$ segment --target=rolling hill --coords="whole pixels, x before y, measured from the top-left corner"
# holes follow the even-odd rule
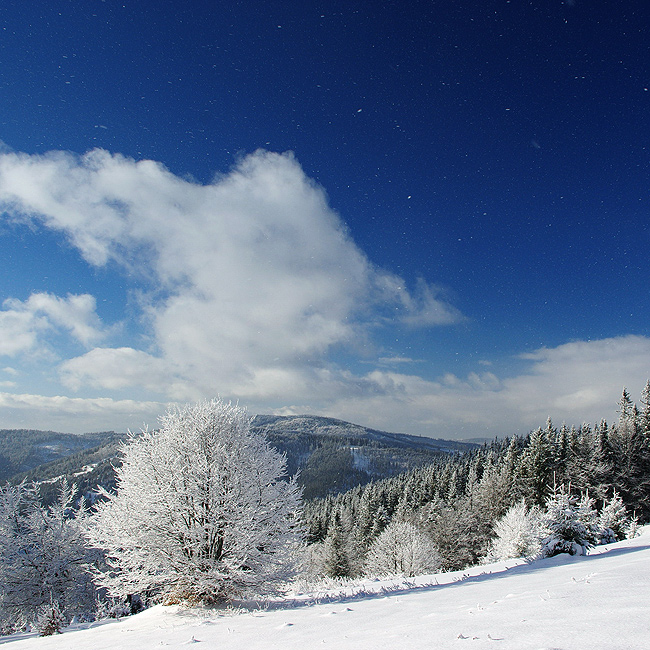
[[[253,428],[264,431],[270,443],[287,457],[287,471],[289,475],[298,474],[307,499],[346,491],[352,487],[397,474],[434,461],[449,454],[458,453],[475,448],[476,444],[379,431],[333,418],[306,415],[298,416],[257,415],[252,421]],[[114,465],[119,462],[118,452],[120,441],[127,437],[112,432],[74,436],[52,432],[4,430],[0,438],[0,461],[7,457],[0,480],[20,481],[24,479],[41,483],[44,500],[49,501],[55,494],[54,479],[65,476],[71,482],[75,482],[83,494],[91,494],[100,484],[110,490],[114,484]]]

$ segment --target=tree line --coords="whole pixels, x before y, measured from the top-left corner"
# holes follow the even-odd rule
[[[650,380],[642,391],[640,408],[634,403],[625,388],[620,401],[618,422],[610,426],[604,419],[596,425],[566,426],[555,427],[551,419],[527,435],[495,441],[471,452],[443,459],[404,474],[353,489],[343,494],[305,503],[309,569],[313,574],[334,577],[361,576],[366,570],[366,557],[373,544],[391,522],[408,522],[435,544],[442,570],[454,570],[477,564],[487,557],[497,522],[519,503],[527,509],[554,509],[548,498],[563,492],[567,507],[574,507],[583,496],[602,511],[620,502],[632,518],[646,522],[650,516]]]

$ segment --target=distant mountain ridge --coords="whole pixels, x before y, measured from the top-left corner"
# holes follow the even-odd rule
[[[287,456],[287,469],[290,476],[299,471],[299,482],[303,487],[304,496],[308,499],[344,492],[356,486],[389,477],[432,462],[444,455],[463,452],[478,447],[475,444],[384,432],[333,418],[307,415],[286,416],[258,415],[253,420],[253,427],[264,431],[270,443]]]
[[[454,441],[400,433],[391,433],[366,427],[330,417],[306,415],[280,416],[272,415],[255,415],[252,425],[256,428],[262,428],[270,432],[282,431],[287,432],[298,431],[321,435],[364,438],[368,440],[402,448],[425,449],[448,452],[457,451],[465,451],[476,446],[476,444],[462,441]]]
[[[90,433],[79,435],[45,431],[22,429],[0,429],[0,483],[19,473],[27,472],[41,465],[55,462],[78,452],[101,446],[118,435],[113,432]]]
[[[287,456],[287,474],[292,475],[299,473],[299,482],[303,487],[305,498],[320,497],[345,491],[353,487],[398,474],[428,463],[450,453],[459,453],[476,448],[476,444],[379,431],[333,418],[305,415],[291,416],[257,415],[252,419],[252,427],[265,433],[270,444]],[[13,453],[13,461],[0,465],[0,482],[26,480],[40,483],[44,499],[49,500],[55,495],[55,479],[65,476],[69,482],[75,482],[82,493],[89,495],[100,485],[110,490],[114,487],[114,466],[119,463],[118,444],[128,436],[111,432],[75,436],[53,432],[0,430],[0,462],[6,457],[1,454],[10,452],[12,441],[19,444],[22,453]]]

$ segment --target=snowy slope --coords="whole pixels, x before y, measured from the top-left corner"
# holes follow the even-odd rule
[[[330,647],[339,650],[391,649],[464,650],[599,650],[650,649],[650,530],[646,526],[641,537],[599,548],[586,558],[563,556],[528,564],[516,560],[461,572],[422,577],[401,588],[394,582],[367,582],[348,589],[348,594],[294,595],[294,599],[260,610],[226,614],[205,610],[157,606],[136,616],[46,638],[0,637],[9,650],[33,649],[146,650],[150,648],[226,648],[230,650],[307,650]]]

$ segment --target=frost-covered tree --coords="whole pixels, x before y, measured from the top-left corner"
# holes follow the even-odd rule
[[[99,505],[88,533],[92,543],[105,550],[111,570],[100,576],[99,582],[113,595],[147,593],[167,602],[179,601],[213,603],[252,593],[260,594],[275,591],[279,583],[290,575],[294,546],[301,536],[298,521],[301,502],[299,489],[293,480],[284,480],[285,458],[271,447],[263,435],[252,430],[245,410],[220,400],[212,400],[169,410],[160,420],[160,430],[144,430],[140,436],[134,436],[121,448],[122,465],[117,471],[117,491],[113,494],[104,493],[105,501]]]
[[[538,555],[542,548],[541,540],[546,537],[548,532],[543,523],[541,511],[535,506],[528,510],[524,500],[522,499],[511,507],[496,523],[494,527],[495,538],[491,542],[485,561],[492,562],[521,557],[532,558]]]
[[[593,506],[593,501],[585,492],[580,499],[569,494],[564,487],[554,488],[553,493],[547,500],[545,514],[543,520],[551,533],[543,541],[543,555],[548,557],[563,553],[568,553],[572,555],[585,555],[588,549],[598,543],[601,531],[597,518],[597,514]]]
[[[589,547],[594,546],[601,543],[603,530],[599,520],[599,516],[595,506],[595,501],[590,496],[587,490],[581,494],[576,506],[576,517],[584,526],[586,530],[586,538]]]
[[[609,543],[624,539],[630,523],[630,519],[626,508],[620,495],[614,490],[611,498],[605,501],[598,520],[602,530],[601,539],[601,543]]]
[[[87,548],[84,533],[85,511],[74,511],[75,488],[64,482],[61,487],[58,500],[47,509],[39,502],[37,488],[24,484],[0,486],[0,633],[7,633],[38,622],[45,612],[57,612],[60,625],[74,616],[92,612],[95,599],[95,591],[89,569],[99,558],[99,554]]]
[[[376,576],[400,575],[410,577],[421,574],[433,572],[441,566],[441,558],[431,538],[410,522],[405,521],[393,520],[375,540],[371,545],[366,556],[365,569],[366,574]]]

